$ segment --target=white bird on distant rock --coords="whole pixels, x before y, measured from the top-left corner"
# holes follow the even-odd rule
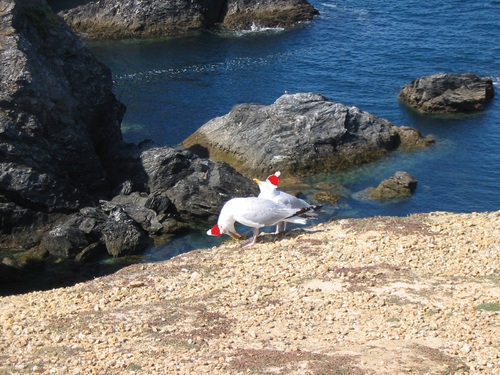
[[[221,236],[226,233],[233,238],[240,237],[234,226],[236,221],[243,225],[253,228],[253,237],[252,241],[244,246],[253,246],[259,233],[259,228],[276,225],[280,221],[306,225],[306,218],[301,216],[312,208],[305,208],[295,209],[287,207],[267,199],[255,197],[247,197],[245,198],[234,198],[225,203],[220,212],[217,224],[207,232],[208,235],[217,236]]]
[[[281,173],[278,171],[268,177],[265,182],[256,178],[252,180],[258,184],[260,191],[259,198],[268,199],[290,208],[297,209],[307,208],[310,210],[303,215],[310,217],[318,216],[312,211],[317,211],[323,207],[320,205],[312,205],[301,199],[291,194],[278,190],[279,180]],[[280,230],[280,223],[278,223],[276,229],[276,235]],[[286,230],[286,222],[282,224],[284,226],[283,230]]]

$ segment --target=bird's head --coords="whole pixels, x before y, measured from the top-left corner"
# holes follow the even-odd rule
[[[279,170],[272,175],[268,176],[267,180],[265,181],[272,185],[276,188],[278,187],[279,183],[279,178],[281,174],[281,173]]]
[[[212,228],[207,231],[207,234],[211,236],[222,236],[224,233],[223,229],[219,224],[215,224]]]
[[[234,230],[234,225],[231,225],[232,229],[226,229],[219,224],[215,224],[211,229],[207,231],[207,234],[211,236],[221,236],[224,234],[230,235],[229,236],[234,239],[237,239],[242,236]]]
[[[279,184],[279,179],[280,173],[279,171],[274,174],[267,177],[266,181],[262,181],[256,178],[253,179],[254,182],[258,184],[261,191],[269,191],[269,192],[273,191],[277,189]]]

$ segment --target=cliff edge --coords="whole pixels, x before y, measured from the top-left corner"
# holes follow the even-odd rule
[[[231,240],[213,248],[194,251],[163,262],[130,266],[114,274],[66,288],[0,298],[0,349],[2,353],[0,372],[61,374],[74,373],[132,373],[136,374],[197,373],[226,374],[314,374],[337,373],[362,374],[497,374],[499,370],[500,248],[500,212],[464,214],[438,213],[412,215],[407,217],[377,217],[362,219],[344,219],[282,235],[264,234],[253,248],[243,248]]]

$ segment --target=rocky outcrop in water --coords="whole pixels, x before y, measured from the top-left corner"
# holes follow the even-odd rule
[[[402,199],[410,197],[416,189],[417,185],[417,180],[407,172],[400,171],[395,173],[392,177],[382,181],[377,187],[368,189],[369,195],[370,198],[382,201]]]
[[[295,25],[300,22],[311,20],[315,15],[320,14],[317,10],[305,0],[227,0],[227,11],[223,20],[222,25],[233,30],[249,30],[252,26],[278,28],[277,27],[287,28]]]
[[[494,95],[493,81],[489,78],[480,78],[473,73],[453,74],[447,74],[439,73],[419,78],[404,86],[399,93],[399,98],[408,105],[422,112],[431,113],[464,113],[484,110],[486,106],[492,99]]]
[[[284,94],[271,105],[247,104],[236,105],[228,114],[209,121],[184,141],[183,145],[200,154],[216,160],[225,161],[247,177],[266,175],[277,170],[294,175],[311,175],[317,173],[345,169],[375,160],[400,147],[425,147],[435,142],[431,139],[426,138],[414,129],[407,127],[397,127],[388,121],[354,107],[349,107],[329,100],[321,95],[313,93]]]
[[[1,248],[34,249],[28,259],[43,259],[48,253],[54,257],[83,260],[108,253],[117,256],[139,252],[151,243],[151,236],[177,233],[195,221],[213,219],[224,201],[234,196],[256,194],[256,186],[225,164],[203,159],[184,149],[152,147],[145,149],[123,142],[120,127],[125,108],[112,94],[112,79],[110,70],[97,61],[78,36],[41,0],[2,2],[0,54],[2,59],[0,67],[0,232]],[[2,262],[5,267],[17,266],[14,261],[7,259]]]
[[[183,33],[187,31],[209,28],[219,25],[232,30],[250,29],[253,24],[262,27],[279,27],[288,28],[302,21],[311,20],[318,12],[305,0],[187,0],[173,1],[157,0],[140,2],[129,0],[124,1],[108,0],[86,1],[81,5],[70,9],[63,9],[59,13],[75,30],[87,38],[98,39],[112,39],[138,37],[156,37]],[[60,3],[54,3],[56,10]]]

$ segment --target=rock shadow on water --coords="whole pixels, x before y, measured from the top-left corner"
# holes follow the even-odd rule
[[[5,296],[53,289],[67,287],[96,278],[111,274],[129,265],[139,263],[143,256],[128,256],[119,258],[106,258],[90,262],[83,262],[59,258],[49,257],[30,266],[21,269],[17,268],[13,265],[0,264],[0,296]]]

